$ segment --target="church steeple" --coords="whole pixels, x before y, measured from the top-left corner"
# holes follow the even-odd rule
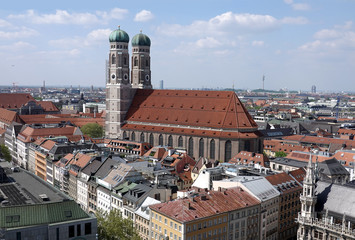
[[[121,127],[124,123],[125,116],[130,106],[130,104],[134,95],[131,86],[129,76],[130,71],[129,66],[129,51],[128,53],[129,36],[125,31],[121,30],[119,25],[118,29],[114,30],[109,36],[110,48],[108,66],[108,74],[106,86],[106,118],[105,127],[106,137],[111,138],[121,138]]]
[[[303,191],[300,197],[301,205],[301,212],[298,217],[298,221],[300,225],[298,232],[298,239],[312,239],[312,234],[311,230],[306,227],[304,223],[313,221],[315,217],[315,205],[317,201],[317,197],[315,195],[315,191],[316,177],[312,161],[312,154],[310,154],[310,158],[307,167],[306,171],[306,175],[303,182]]]
[[[150,60],[150,50],[151,42],[148,36],[147,36],[141,32],[132,38],[132,64],[131,75],[132,87],[135,88],[151,89],[152,87],[151,81]]]

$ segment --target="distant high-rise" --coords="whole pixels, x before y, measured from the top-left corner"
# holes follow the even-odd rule
[[[316,86],[314,84],[311,89],[311,93],[316,93]]]
[[[162,80],[160,80],[160,89],[164,89],[164,81]]]

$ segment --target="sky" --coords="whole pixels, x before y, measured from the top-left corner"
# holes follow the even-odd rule
[[[108,34],[119,27],[130,35],[130,39],[141,31],[151,38],[151,66],[153,87],[158,88],[160,80],[164,81],[164,88],[218,88],[257,89],[263,87],[262,80],[265,75],[265,89],[277,90],[284,88],[295,90],[310,91],[312,85],[316,85],[318,91],[355,91],[355,0],[181,0],[138,0],[134,1],[108,0],[93,1],[71,0],[52,1],[38,0],[2,1],[0,12],[0,85],[42,85],[44,80],[47,86],[105,86],[105,64],[109,51]]]

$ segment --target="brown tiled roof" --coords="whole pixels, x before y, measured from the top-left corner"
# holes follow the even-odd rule
[[[344,145],[355,147],[355,140],[350,140],[335,138],[318,137],[314,136],[294,135],[290,135],[292,136],[287,136],[282,139],[286,139],[285,140],[297,141],[301,143],[312,143],[317,145],[318,144],[330,145],[331,144],[346,144]]]
[[[279,192],[285,193],[292,192],[296,190],[300,190],[302,187],[290,176],[286,173],[285,172],[277,174],[264,177],[275,187],[276,187]]]
[[[102,117],[101,119],[101,114],[97,114],[95,118],[89,114],[82,115],[74,114],[42,114],[38,115],[21,115],[20,118],[27,124],[48,124],[55,123],[70,122],[75,125],[79,127],[81,127],[89,123],[97,123],[102,126],[104,126],[104,121],[105,121]]]
[[[349,167],[353,167],[354,166],[350,166],[350,162],[351,163],[353,164],[355,160],[355,152],[338,151],[332,156],[335,158],[339,161],[345,161],[345,166]]]
[[[269,159],[265,156],[263,154],[250,152],[246,151],[241,151],[230,160],[229,163],[238,164],[248,164],[252,163],[254,164],[258,163],[262,166],[267,167],[268,165]]]
[[[8,110],[4,108],[0,108],[0,121],[6,123],[4,124],[9,125],[14,121],[20,123],[22,122],[17,113],[13,111]],[[0,104],[1,106],[1,101]]]
[[[129,123],[138,122],[163,124],[198,127],[204,127],[220,129],[255,129],[257,125],[242,104],[234,92],[230,91],[203,91],[181,90],[163,90],[139,89],[136,93],[129,110],[126,119]]]
[[[51,150],[55,145],[57,143],[51,140],[48,140],[46,141],[40,146],[48,150]]]
[[[167,150],[169,150],[164,147],[154,147],[152,148],[146,152],[143,156],[149,157],[149,156],[154,158],[160,160],[166,155],[167,155]]]
[[[351,135],[351,134],[355,135],[355,129],[339,129],[338,132],[339,135]]]
[[[303,183],[303,179],[305,178],[306,174],[306,172],[304,168],[300,168],[289,172],[290,176],[291,176],[296,179],[299,183]]]
[[[308,152],[290,152],[286,157],[286,158],[301,161],[308,162],[310,157],[310,153]],[[318,159],[318,162],[321,162],[325,160],[331,159],[331,157],[319,155],[316,155],[312,154],[312,162],[314,162],[315,163]]]
[[[5,129],[0,128],[0,135],[4,134],[6,131]]]
[[[193,197],[189,198],[185,198],[149,206],[151,209],[179,222],[188,222],[196,220],[203,218],[209,217],[230,211],[244,208],[252,206],[259,204],[259,201],[251,195],[240,188],[235,188],[222,191],[218,191],[200,192],[198,196]]]
[[[0,93],[0,108],[13,109],[21,108],[22,106],[27,104],[29,101],[33,101],[36,102],[36,101],[30,94],[24,93]]]
[[[41,107],[45,110],[43,111],[50,112],[55,111],[59,111],[59,110],[52,101],[37,101],[37,103],[41,105]]]
[[[59,136],[70,136],[74,134],[76,130],[76,127],[68,126],[60,128],[33,128],[29,126],[27,126],[22,132],[18,134],[18,139],[24,142],[32,142],[36,140],[36,139],[40,137]]]
[[[310,149],[310,147],[303,146],[296,144],[292,143],[284,143],[283,140],[273,139],[269,139],[271,140],[264,140],[264,148],[265,150],[269,150],[275,152],[282,151],[286,153],[289,153],[295,151],[309,151]]]

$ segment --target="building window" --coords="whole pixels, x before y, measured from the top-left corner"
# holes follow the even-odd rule
[[[112,56],[111,62],[112,64],[116,64],[116,57],[114,53]]]
[[[127,134],[125,130],[123,133],[123,139],[126,140],[127,140]]]
[[[231,159],[231,155],[232,145],[230,140],[227,140],[225,143],[225,159],[224,157],[225,162],[227,162]]]
[[[124,65],[127,65],[127,59],[128,58],[124,57]]]
[[[145,142],[145,139],[143,131],[140,135],[140,142]]]
[[[161,133],[159,136],[159,143],[157,143],[161,146],[163,146],[164,142],[163,144],[163,136]]]
[[[169,135],[168,140],[168,146],[173,146],[173,139],[171,135]]]
[[[134,66],[138,66],[138,58],[136,57],[134,57]]]
[[[16,235],[16,240],[21,240],[21,232],[17,232]]]
[[[131,136],[131,140],[134,141],[135,141],[135,132],[132,132]]]
[[[247,139],[244,143],[244,151],[250,151],[251,147],[250,141],[248,140]]]
[[[210,142],[210,157],[211,159],[215,159],[215,142],[213,138]]]
[[[149,137],[149,144],[153,146],[154,146],[154,137],[152,133],[151,133]]]
[[[178,141],[178,147],[183,147],[183,140],[182,136],[179,136]]]
[[[199,157],[204,157],[204,141],[202,137],[199,141]]]
[[[79,223],[77,226],[77,236],[81,236],[81,226]]]
[[[69,229],[68,233],[69,235],[68,234],[69,238],[71,238],[75,236],[75,227],[76,226],[72,225],[68,227],[70,228]]]
[[[193,139],[194,138],[190,137],[188,143],[189,143],[188,146],[188,155],[193,156],[193,149],[194,151],[193,146]]]

